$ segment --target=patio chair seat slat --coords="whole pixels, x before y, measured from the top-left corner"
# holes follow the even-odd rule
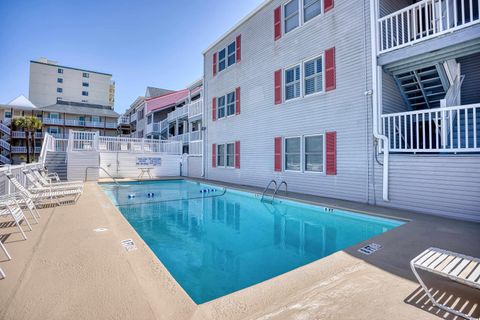
[[[458,276],[459,278],[464,279],[466,280],[467,278],[472,272],[475,268],[475,267],[479,265],[477,262],[471,261],[463,270]]]
[[[469,275],[467,279],[468,281],[472,281],[478,284],[479,284],[480,270],[480,264],[477,264],[477,266],[475,270]]]
[[[449,274],[451,270],[453,270],[458,264],[462,259],[463,258],[457,257],[455,259],[442,270],[440,271],[445,274]]]
[[[442,255],[429,265],[429,268],[435,269],[438,266],[450,256],[444,252]]]
[[[422,266],[427,267],[433,262],[439,258],[442,254],[443,253],[438,252],[436,253],[435,253],[429,258],[422,263]]]
[[[439,272],[443,269],[455,258],[454,256],[450,256],[448,255],[441,263],[434,268],[434,270]]]
[[[426,249],[425,254],[418,259],[415,263],[415,264],[420,265],[422,265],[424,261],[425,261],[432,256],[435,252],[430,250],[427,250]]]
[[[457,267],[450,272],[450,275],[453,276],[457,277],[460,273],[470,262],[469,260],[465,259],[460,263],[459,263]]]

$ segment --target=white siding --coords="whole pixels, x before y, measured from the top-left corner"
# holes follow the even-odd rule
[[[122,153],[100,153],[100,166],[107,170],[113,177],[120,178],[138,178],[141,171],[140,171],[139,166],[136,165],[137,157],[161,157],[161,165],[159,166],[152,167],[151,172],[152,177],[180,176],[180,169],[181,155],[164,155],[148,153],[144,154]],[[109,176],[102,171],[100,171],[100,178],[106,178]]]
[[[85,180],[86,169],[89,167],[98,167],[99,163],[99,156],[98,152],[93,151],[85,152],[87,151],[77,152],[73,152],[69,151],[71,152],[67,152],[67,176],[69,181]],[[98,180],[98,170],[90,169],[88,171],[88,177],[87,177],[89,181],[94,181]]]

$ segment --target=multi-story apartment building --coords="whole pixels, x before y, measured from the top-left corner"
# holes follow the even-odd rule
[[[360,0],[267,0],[204,51],[204,118],[207,129],[204,139],[204,176],[209,179],[264,187],[273,179],[287,181],[289,191],[393,207],[472,220],[480,220],[480,95],[480,44],[479,1],[459,0]]]
[[[109,106],[113,109],[114,104],[115,84],[112,80],[112,75],[110,74],[58,65],[57,62],[49,60],[44,57],[36,61],[30,61],[29,99],[35,106],[42,107],[56,104],[59,101],[67,101],[100,105]]]
[[[28,116],[37,116],[42,122],[42,129],[35,132],[35,146],[30,145],[30,153],[36,157],[39,155],[44,135],[48,133],[60,140],[68,138],[70,130],[83,131],[97,131],[104,136],[112,136],[116,135],[117,119],[119,115],[108,106],[95,105],[82,103],[60,101],[56,104],[39,108],[24,97],[20,96],[11,102],[5,105],[0,105],[0,164],[7,164],[13,163],[17,164],[26,161],[27,146],[26,135],[21,129],[12,127],[12,119],[17,117]]]

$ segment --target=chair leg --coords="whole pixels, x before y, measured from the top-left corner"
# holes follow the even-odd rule
[[[30,231],[32,231],[33,230],[28,220],[24,215],[23,217],[23,221],[25,221]]]
[[[12,259],[9,253],[6,249],[6,248],[2,242],[0,240],[0,247],[3,251],[7,257],[9,261],[10,260]]]
[[[0,268],[0,279],[2,279],[6,278],[6,276],[3,270]]]
[[[20,221],[15,220],[15,222],[22,235],[25,241],[26,239],[27,241],[27,237],[23,229],[20,224]]]

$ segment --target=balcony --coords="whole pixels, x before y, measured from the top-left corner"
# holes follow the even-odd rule
[[[124,116],[119,117],[117,121],[117,125],[130,125],[130,117],[128,116],[122,115]]]
[[[191,121],[194,118],[201,117],[201,116],[203,112],[203,99],[199,99],[199,100],[194,101],[188,105],[188,117]]]
[[[393,153],[465,153],[480,152],[480,104],[473,104],[471,105],[466,105],[446,107],[382,115],[382,129],[389,141],[389,151]]]
[[[471,26],[480,22],[480,0],[423,0],[407,7],[378,19],[378,50],[380,54],[388,52],[408,46]]]
[[[12,146],[11,148],[11,152],[15,154],[26,154],[27,152],[27,147],[25,146]],[[35,153],[40,153],[41,149],[41,147],[34,147]],[[30,147],[30,153],[33,153],[33,148]]]
[[[189,138],[190,141],[195,141],[202,140],[202,136],[201,131],[194,131],[189,133],[190,137]]]
[[[64,119],[52,118],[43,118],[42,120],[43,124],[52,125],[64,125]]]
[[[104,128],[105,126],[105,122],[88,121],[85,121],[85,126],[91,128]]]
[[[190,138],[189,132],[184,134],[180,134],[175,136],[170,136],[169,139],[171,141],[177,141],[185,143],[188,143]]]
[[[12,131],[11,134],[12,138],[21,139],[25,139],[26,135],[25,132],[21,131]],[[37,139],[39,139],[43,138],[44,134],[43,132],[35,132],[35,138]]]
[[[145,133],[148,135],[153,133],[157,133],[159,134],[164,131],[168,129],[169,125],[168,120],[166,119],[160,122],[147,124]]]
[[[115,122],[106,122],[105,124],[105,128],[110,129],[116,129],[117,125]]]
[[[177,120],[178,119],[188,116],[188,105],[185,105],[169,113],[167,118],[169,122],[172,122]]]

